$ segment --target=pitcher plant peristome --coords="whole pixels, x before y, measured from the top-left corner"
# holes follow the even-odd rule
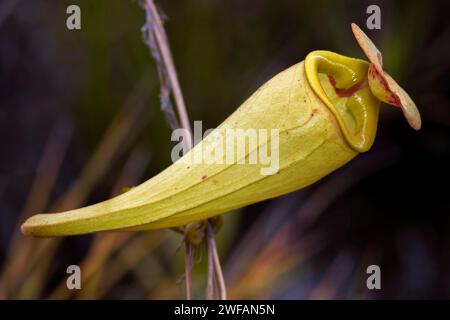
[[[420,115],[413,101],[403,90],[382,68],[382,57],[372,41],[353,23],[352,28],[358,42],[368,58],[369,62],[344,56],[328,51],[315,51],[308,54],[305,60],[281,72],[263,85],[211,134],[197,145],[182,158],[154,177],[121,195],[93,205],[60,213],[34,215],[22,225],[23,234],[37,236],[64,236],[111,230],[138,231],[179,226],[209,218],[253,203],[285,194],[312,184],[349,161],[361,152],[369,150],[373,143],[376,133],[380,101],[388,103],[401,108],[409,124],[415,129],[419,129],[421,125]],[[209,148],[218,143],[217,137],[224,134],[229,129],[279,130],[279,171],[271,176],[260,174],[261,164],[210,164],[202,163],[188,164],[183,159],[190,157],[201,148]],[[259,150],[246,148],[245,159]],[[258,145],[257,149],[268,148],[268,141]]]

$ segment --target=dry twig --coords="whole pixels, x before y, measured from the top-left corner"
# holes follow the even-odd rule
[[[161,15],[156,6],[153,0],[142,0],[141,3],[146,13],[146,22],[142,30],[144,35],[144,40],[148,47],[156,63],[161,84],[160,99],[161,97],[161,110],[165,113],[167,121],[172,130],[176,129],[180,127],[186,130],[190,133],[190,139],[183,140],[185,147],[185,151],[191,149],[193,144],[191,127],[180,85],[178,79],[166,33],[162,23]],[[215,278],[218,284],[219,293],[219,299],[225,299],[226,295],[225,284],[213,234],[211,237],[206,236],[206,240],[208,247],[208,277],[207,298],[212,298],[212,284]],[[191,273],[193,262],[193,245],[187,240],[185,232],[185,267],[186,299],[192,299],[192,288]],[[180,121],[177,118],[170,99],[172,93]],[[209,222],[207,222],[207,229],[212,230]]]

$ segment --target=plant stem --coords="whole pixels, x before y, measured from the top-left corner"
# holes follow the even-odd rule
[[[156,61],[161,84],[161,101],[162,109],[165,113],[172,130],[177,129],[178,122],[170,102],[170,93],[172,93],[176,106],[180,124],[190,135],[190,139],[183,139],[185,150],[191,149],[193,145],[192,134],[189,118],[173,60],[172,55],[162,20],[153,0],[144,0],[142,3],[147,15],[147,19],[144,29],[146,37],[146,43],[149,47],[152,55]],[[209,222],[206,222],[207,226],[207,232],[206,241],[208,248],[208,273],[207,298],[212,298],[214,289],[214,279],[216,279],[218,286],[220,299],[226,299],[226,291],[225,284],[212,229]],[[192,280],[193,252],[194,248],[185,235],[185,267],[186,297],[188,300],[192,298]]]
[[[216,244],[214,239],[214,235],[211,224],[208,220],[207,225],[207,237],[208,259],[208,283],[213,281],[212,276],[210,280],[210,268],[212,270],[211,273],[214,274],[216,280],[219,293],[219,300],[226,300],[227,296],[226,287],[221,266]]]
[[[182,128],[186,129],[191,135],[191,139],[186,143],[189,143],[189,150],[192,146],[192,132],[188,115],[186,109],[186,107],[176,71],[175,68],[166,33],[159,14],[153,0],[146,0],[147,5],[153,18],[152,30],[156,39],[160,53],[162,58],[162,62],[167,75],[176,105]]]
[[[193,255],[193,248],[191,244],[187,241],[184,241],[185,249],[185,275],[186,295],[186,299],[191,301],[192,297],[192,277]]]

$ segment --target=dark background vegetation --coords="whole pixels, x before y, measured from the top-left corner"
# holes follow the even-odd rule
[[[450,28],[447,1],[372,1],[166,0],[157,2],[168,17],[165,24],[191,121],[202,120],[207,128],[215,127],[261,84],[280,71],[301,60],[312,50],[326,49],[350,56],[363,57],[350,30],[351,21],[365,26],[367,5],[378,4],[382,11],[382,29],[368,32],[383,53],[386,70],[409,92],[421,111],[424,127],[418,132],[410,129],[398,109],[382,105],[378,135],[372,150],[311,187],[280,198],[247,207],[225,216],[225,225],[217,239],[231,298],[344,299],[450,298],[450,96]],[[140,29],[146,19],[137,1],[119,0],[30,1],[21,0],[1,0],[0,8],[0,298],[183,298],[183,253],[177,251],[182,238],[170,230],[131,235],[113,233],[47,240],[28,239],[19,234],[18,227],[25,217],[40,212],[72,208],[103,200],[151,177],[170,164],[170,131],[159,108],[159,84],[154,62],[142,40]],[[65,289],[66,266],[80,263],[83,274],[83,290],[71,293]],[[65,26],[66,7],[72,3],[80,5],[82,12],[82,31],[68,31]],[[205,283],[205,252],[199,250],[194,277],[195,297],[202,297]],[[380,265],[382,273],[382,291],[366,290],[366,267],[372,264]]]

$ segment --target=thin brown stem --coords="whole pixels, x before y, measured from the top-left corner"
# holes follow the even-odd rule
[[[216,244],[214,238],[212,227],[209,221],[207,224],[207,232],[210,236],[207,237],[207,239],[211,239],[208,246],[208,256],[211,256],[213,263],[214,269],[214,273],[217,283],[219,294],[219,300],[226,300],[227,298],[226,286],[218,253]]]
[[[156,41],[161,57],[161,62],[164,66],[166,73],[175,102],[180,120],[181,127],[187,130],[191,135],[191,139],[187,140],[189,150],[192,146],[192,132],[188,115],[186,109],[186,107],[181,89],[172,56],[166,33],[162,23],[162,20],[155,5],[153,0],[146,0],[147,7],[152,19],[152,29],[153,35],[156,39]]]
[[[207,282],[206,291],[206,295],[205,295],[207,300],[211,300],[214,298],[215,286],[214,287],[215,279],[215,273],[214,258],[212,253],[213,249],[214,236],[209,223],[208,221],[207,225],[206,240],[208,256]]]
[[[161,84],[161,110],[165,113],[167,121],[172,130],[179,128],[179,123],[172,106],[170,99],[171,92],[173,95],[182,127],[190,133],[190,139],[184,139],[183,143],[186,151],[192,148],[192,133],[190,123],[181,89],[172,56],[166,33],[159,13],[153,0],[143,0],[142,4],[147,16],[147,21],[143,28],[145,40],[156,63]],[[185,273],[186,297],[189,301],[192,297],[192,286],[191,273],[193,261],[193,246],[185,239]]]
[[[166,115],[167,120],[172,129],[177,129],[180,123],[182,128],[189,132],[191,139],[183,139],[185,150],[191,149],[193,144],[191,127],[184,100],[167,37],[160,14],[153,0],[143,0],[142,3],[147,15],[147,19],[144,29],[146,43],[150,49],[150,51],[157,64],[158,72],[161,83],[161,108]],[[225,284],[212,229],[209,222],[207,222],[209,236],[207,235],[206,240],[208,248],[208,278],[206,292],[206,296],[211,299],[214,295],[214,279],[216,279],[220,299],[226,299],[226,293]],[[191,274],[193,262],[193,252],[194,248],[185,235],[185,269],[186,295],[187,299],[192,299],[192,285]],[[170,94],[172,94],[174,99],[179,119],[175,116],[170,99]]]
[[[192,297],[192,276],[193,254],[193,248],[191,244],[187,241],[185,239],[184,243],[185,247],[185,275],[186,295],[186,299],[191,301]]]

